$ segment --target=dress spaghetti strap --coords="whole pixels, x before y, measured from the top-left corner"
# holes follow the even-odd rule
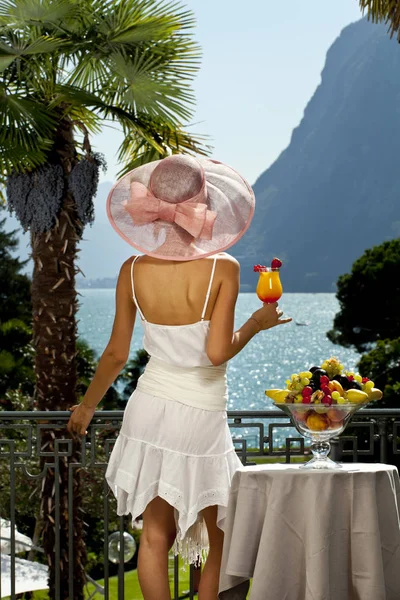
[[[214,259],[208,288],[206,296],[202,314],[201,317],[201,321],[204,321],[204,318],[206,311],[211,290],[214,275],[217,257],[215,255]]]
[[[139,255],[137,255],[134,259],[131,264],[131,278],[132,294],[133,300],[139,313],[142,320],[146,322],[146,320],[140,308],[136,298],[134,287],[134,283],[133,270],[134,264],[139,257]]]

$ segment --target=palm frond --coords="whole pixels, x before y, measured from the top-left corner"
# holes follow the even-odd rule
[[[66,103],[72,105],[96,109],[100,111],[106,111],[109,107],[107,103],[99,96],[86,90],[68,83],[63,84],[57,84],[55,88],[55,96],[50,106],[53,108]]]
[[[397,40],[400,41],[400,0],[359,0],[359,4],[362,11],[367,14],[368,18],[375,23],[384,22],[389,24],[389,31],[390,37],[393,37],[396,32],[397,34]]]
[[[132,61],[126,61],[124,56],[119,53],[115,53],[109,57],[115,78],[119,78],[124,85],[120,86],[118,97],[119,102],[124,106],[137,112],[146,112],[151,115],[157,115],[168,120],[173,119],[185,121],[191,118],[192,114],[190,107],[194,105],[194,95],[189,85],[183,81],[177,82],[167,76],[163,68],[159,68],[156,58],[146,55],[137,51]],[[165,77],[160,76],[162,71]]]
[[[17,94],[6,93],[4,87],[0,85],[0,172],[20,171],[37,166],[45,162],[47,154],[52,145],[52,137],[57,125],[55,118],[39,103],[34,100],[22,97]]]
[[[207,145],[208,137],[190,134],[174,123],[166,121],[161,118],[152,117],[146,114],[138,114],[125,110],[121,107],[114,104],[108,104],[98,96],[69,85],[57,85],[58,102],[62,104],[69,103],[76,106],[91,108],[97,112],[99,119],[118,122],[122,125],[124,132],[124,138],[119,151],[119,161],[128,161],[128,165],[132,165],[132,157],[137,157],[140,164],[146,162],[146,157],[156,157],[151,160],[167,155],[170,149],[173,153],[181,153],[185,152],[193,154],[206,155],[210,154],[211,146]],[[86,125],[86,121],[82,119]]]
[[[366,11],[369,17],[373,20],[377,22],[378,21],[386,20],[387,17],[390,0],[359,0],[359,4],[362,11]]]
[[[191,36],[190,30],[194,25],[193,14],[176,2],[158,2],[154,0],[127,0],[123,2],[110,2],[94,16],[90,32],[86,38],[95,41],[95,45],[82,44],[79,51],[72,57],[74,68],[67,82],[77,87],[83,87],[103,97],[108,104],[115,104],[134,112],[146,111],[150,114],[181,122],[191,119],[194,97],[190,84],[198,70],[201,51]],[[103,43],[99,44],[99,35]]]
[[[42,35],[35,40],[20,51],[21,55],[25,55],[46,54],[51,53],[63,46],[65,51],[66,40],[64,39],[47,36]]]
[[[208,144],[209,138],[206,136],[191,134],[178,127],[171,123],[157,123],[145,117],[141,119],[138,119],[136,124],[128,129],[124,127],[124,139],[120,147],[118,159],[124,163],[124,167],[118,174],[118,178],[132,169],[147,162],[160,159],[170,154],[186,153],[184,154],[208,156],[213,148]]]
[[[0,72],[2,72],[6,70],[14,61],[17,56],[12,54],[5,54],[1,55],[0,53]]]
[[[25,43],[21,40],[16,40],[15,44],[5,42],[0,40],[0,70],[2,72],[16,59],[34,55],[42,55],[51,53],[63,46],[65,47],[66,43],[65,40],[55,38],[47,36],[41,36],[30,43]]]
[[[58,25],[67,15],[70,19],[77,10],[77,4],[71,0],[0,0],[0,23],[10,27],[21,26],[30,24],[35,25]]]
[[[131,2],[121,3],[122,10],[105,15],[103,22],[103,30],[107,33],[109,42],[129,45],[141,42],[152,42],[169,38],[177,32],[195,25],[193,13],[187,9],[183,10],[180,4],[175,2],[138,2],[134,0]]]
[[[71,58],[74,65],[73,70],[67,80],[67,85],[73,86],[77,89],[81,88],[91,93],[96,93],[99,89],[110,85],[110,70],[106,61],[105,61],[97,55],[81,53],[80,52]]]
[[[35,151],[31,150],[28,152],[22,148],[3,146],[0,142],[0,186],[5,185],[7,178],[11,173],[18,172],[22,173],[36,168],[46,163],[49,150],[52,144],[49,142],[44,141],[42,150],[36,147]]]
[[[55,118],[41,103],[29,98],[24,98],[17,94],[10,94],[6,92],[3,86],[0,86],[0,143],[6,143],[18,145],[25,145],[25,136],[32,133],[38,136],[45,137],[52,134],[55,130],[57,123]]]
[[[176,31],[194,27],[195,23],[193,12],[189,10],[179,2],[170,2],[155,0],[127,0],[123,2],[112,2],[102,8],[99,15],[103,33],[111,40],[129,44],[145,41],[152,41],[169,37]]]
[[[102,129],[103,120],[95,112],[84,106],[75,104],[70,106],[66,107],[65,114],[68,114],[72,121],[80,122],[84,124],[89,133],[96,135],[101,133]]]

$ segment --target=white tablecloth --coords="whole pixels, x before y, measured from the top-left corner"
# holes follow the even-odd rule
[[[225,536],[220,579],[219,596],[220,600],[244,600],[249,586],[249,579],[253,577],[249,600],[400,600],[400,483],[396,467],[380,464],[350,463],[339,470],[305,470],[293,465],[279,464],[240,468],[233,477],[227,516],[224,524]]]

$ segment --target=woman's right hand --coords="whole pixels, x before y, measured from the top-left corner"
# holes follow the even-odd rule
[[[266,330],[274,327],[280,325],[288,323],[292,321],[292,318],[288,318],[282,319],[283,311],[279,307],[277,302],[273,303],[264,303],[263,306],[252,314],[252,318],[259,323],[260,330]]]

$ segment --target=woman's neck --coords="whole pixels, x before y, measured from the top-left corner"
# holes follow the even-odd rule
[[[174,251],[173,253],[183,257],[193,255],[193,249],[195,249],[195,238],[182,229],[177,227],[178,228],[171,228],[168,233],[166,239],[161,246],[157,247],[154,251],[160,254],[171,255],[171,247]]]

